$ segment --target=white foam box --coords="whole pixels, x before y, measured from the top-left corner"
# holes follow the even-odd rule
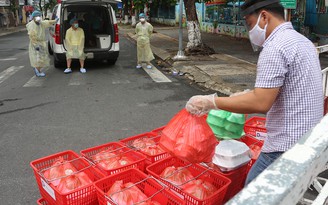
[[[97,41],[97,47],[100,48],[109,48],[109,47],[111,43],[111,36],[109,35],[96,35]]]

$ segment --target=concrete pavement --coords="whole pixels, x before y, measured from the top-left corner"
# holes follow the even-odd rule
[[[209,56],[188,56],[187,61],[178,61],[174,62],[172,59],[177,54],[178,48],[178,27],[168,27],[155,24],[154,27],[154,33],[151,39],[151,46],[155,56],[160,60],[168,63],[172,74],[176,71],[190,79],[193,82],[201,86],[227,95],[247,89],[253,89],[254,87],[256,76],[256,65],[258,58],[258,53],[254,53],[248,39],[237,39],[221,35],[206,33],[202,33],[202,39],[204,43],[213,48],[216,52],[216,54]],[[124,26],[119,28],[128,34],[131,39],[136,40],[136,36],[134,34],[134,29],[128,26]],[[328,66],[328,56],[323,55],[319,57],[323,68]],[[187,40],[187,30],[184,28],[183,35],[183,45],[186,46]]]
[[[17,27],[1,28],[0,29],[0,36],[4,36],[10,34],[18,32],[24,32],[28,29],[26,29],[26,25],[20,24],[22,25],[17,26]]]
[[[227,41],[226,37],[221,38],[220,36],[217,36],[218,40],[210,39],[209,35],[203,34],[202,37],[204,42],[216,50],[217,54],[206,56],[188,56],[187,61],[172,61],[173,57],[177,54],[178,48],[178,43],[177,36],[174,36],[174,32],[177,33],[177,28],[154,26],[155,33],[153,35],[151,41],[151,46],[155,56],[161,60],[168,63],[171,67],[171,72],[173,76],[173,71],[177,71],[181,75],[183,75],[188,78],[193,82],[201,86],[227,95],[247,89],[252,89],[254,86],[256,74],[256,65],[253,63],[225,53],[217,51],[220,46],[220,40]],[[128,30],[130,29],[125,27],[120,29],[127,30],[129,38],[136,40],[133,30]],[[185,47],[187,42],[187,37],[185,34],[183,43]],[[187,33],[185,29],[183,33]],[[231,49],[235,49],[231,46],[230,44]]]

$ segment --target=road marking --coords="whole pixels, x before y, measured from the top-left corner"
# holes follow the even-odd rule
[[[45,81],[47,77],[47,71],[50,69],[48,68],[44,69],[41,71],[45,72],[46,76],[44,77],[38,77],[34,75],[35,76],[31,77],[29,81],[22,86],[25,87],[41,87]]]
[[[0,84],[10,77],[11,76],[13,75],[18,71],[24,67],[25,66],[12,66],[8,68],[7,69],[0,73]]]
[[[17,60],[17,58],[7,58],[3,59],[0,59],[0,61],[10,61]]]
[[[87,74],[83,74],[79,72],[74,72],[70,74],[67,75],[71,75],[70,81],[69,82],[69,86],[75,86],[84,85],[86,84],[85,75]]]
[[[114,80],[113,79],[112,84],[127,84],[132,83],[128,80]]]
[[[146,66],[143,66],[144,71],[156,82],[158,83],[173,82],[168,78],[153,65],[152,64],[152,68],[150,69],[146,68]]]

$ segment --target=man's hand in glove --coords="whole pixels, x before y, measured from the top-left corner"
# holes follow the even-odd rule
[[[188,111],[193,114],[201,116],[207,113],[212,109],[218,109],[215,102],[215,99],[217,96],[216,92],[215,94],[207,95],[197,95],[190,98],[185,107],[186,107],[187,111]]]

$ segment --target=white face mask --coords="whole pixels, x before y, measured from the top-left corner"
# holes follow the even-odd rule
[[[249,32],[249,36],[251,43],[257,46],[262,46],[265,40],[266,36],[266,32],[267,24],[265,25],[264,29],[260,28],[259,23],[261,17],[261,13],[258,18],[257,23]]]
[[[38,22],[42,21],[41,20],[41,18],[42,17],[39,16],[35,17],[35,21]]]
[[[140,22],[145,22],[145,18],[140,18]]]

